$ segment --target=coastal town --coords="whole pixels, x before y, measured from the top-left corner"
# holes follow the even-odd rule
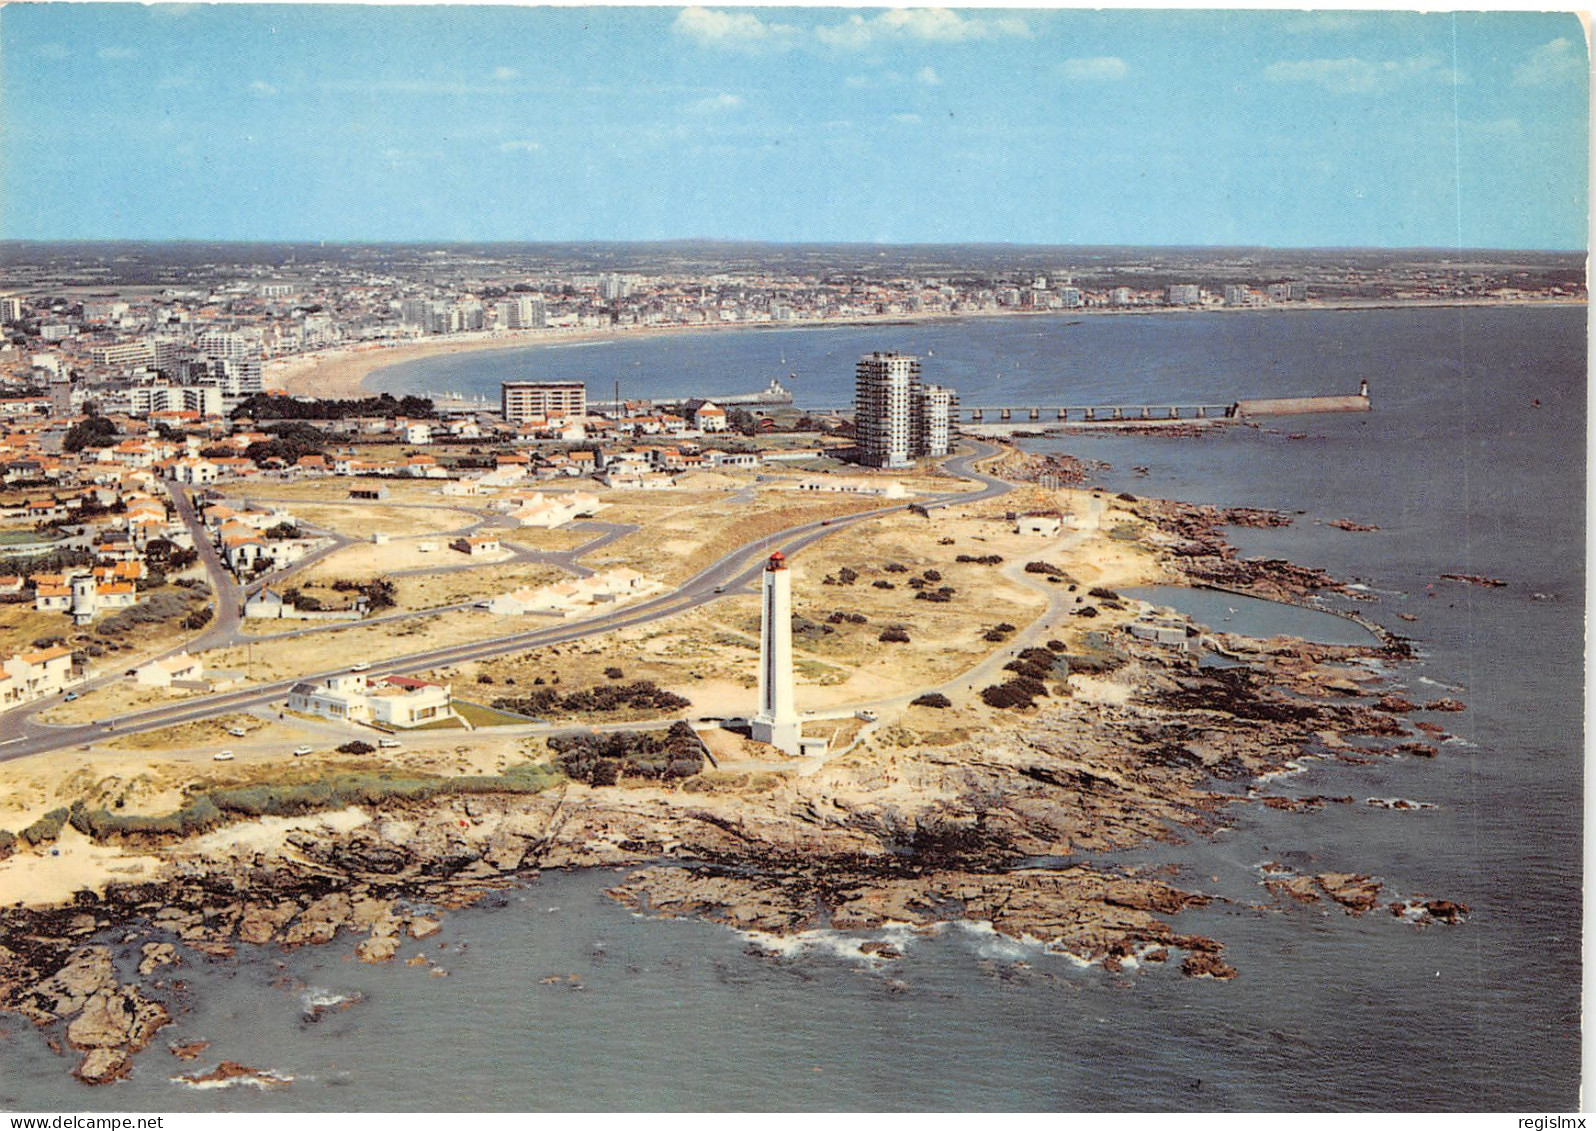
[[[1323,572],[1237,558],[1223,527],[1290,525],[1289,514],[1171,504],[1095,488],[1082,462],[960,434],[957,389],[937,382],[931,359],[874,350],[855,361],[851,406],[805,409],[785,386],[664,401],[571,380],[504,380],[497,403],[380,393],[332,380],[363,327],[463,348],[585,330],[599,305],[615,334],[634,294],[662,295],[662,284],[608,274],[513,297],[421,300],[246,279],[201,295],[101,300],[11,299],[0,509],[0,869],[17,935],[4,1000],[44,1027],[62,1023],[85,1083],[116,1081],[172,1015],[159,996],[174,943],[152,936],[143,950],[147,988],[112,985],[104,954],[76,943],[142,905],[203,955],[361,935],[358,957],[379,964],[437,929],[436,916],[539,867],[636,865],[612,897],[649,914],[690,914],[776,937],[830,924],[932,923],[946,906],[1110,971],[1175,960],[1189,977],[1233,978],[1222,941],[1177,930],[1165,918],[1208,897],[1119,870],[1080,866],[1012,874],[1004,862],[1143,843],[1168,822],[1203,828],[1223,805],[1296,806],[1265,783],[1307,748],[1324,757],[1434,756],[1457,700],[1408,701],[1384,674],[1407,655],[1405,641],[1366,621],[1361,644],[1315,645],[1219,630],[1122,590],[1173,582],[1290,603],[1349,589]],[[1389,913],[1410,925],[1461,923],[1468,908],[1350,871],[1300,872],[1273,862],[1256,876],[1261,898]],[[948,313],[962,301],[1056,312],[1074,288],[1035,277],[1021,298],[925,284],[853,307],[792,306],[805,316]],[[274,903],[241,897],[216,905],[207,885],[247,889],[269,867]],[[1370,411],[1366,390],[1272,411]],[[1308,301],[1287,287],[1216,302]],[[1214,655],[1253,674],[1241,682],[1201,665]],[[1135,302],[1212,302],[1173,287]],[[760,862],[751,874],[698,866]]]

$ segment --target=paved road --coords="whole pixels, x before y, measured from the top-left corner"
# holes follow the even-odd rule
[[[544,628],[372,662],[368,673],[373,676],[414,672],[577,640],[666,618],[702,605],[745,586],[757,578],[771,552],[779,551],[791,558],[815,542],[884,512],[873,511],[803,524],[750,542],[713,562],[672,592],[607,614],[573,624]],[[151,709],[87,724],[50,726],[29,720],[0,740],[0,761],[104,739],[109,734],[135,733],[260,707],[284,697],[295,683],[315,680],[349,670],[346,666],[331,671],[301,674],[291,679],[206,696],[198,701]],[[921,505],[929,508],[957,503],[966,504],[1000,496],[1012,488],[1006,482],[973,470],[972,463],[997,451],[988,444],[972,443],[973,452],[944,461],[948,471],[983,484],[974,491],[951,492]]]

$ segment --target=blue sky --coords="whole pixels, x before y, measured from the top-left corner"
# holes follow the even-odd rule
[[[0,8],[0,222],[4,237],[403,240],[743,238],[781,240],[1584,248],[1587,236],[1589,71],[1582,29],[1572,13],[1469,13],[708,8],[586,8],[16,4]]]

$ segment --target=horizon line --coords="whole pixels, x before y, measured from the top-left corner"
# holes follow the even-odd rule
[[[689,244],[751,245],[773,247],[943,248],[1114,249],[1199,251],[1253,251],[1298,252],[1331,251],[1460,253],[1497,252],[1529,252],[1564,255],[1589,255],[1589,247],[1539,247],[1347,244],[1285,245],[1235,243],[1213,244],[1049,243],[1000,240],[931,241],[781,240],[746,237],[668,237],[644,239],[611,238],[533,239],[334,238],[141,237],[0,237],[0,247],[72,244],[160,244],[189,245],[206,244],[248,246],[278,245],[312,247],[531,246],[614,245],[642,247]]]

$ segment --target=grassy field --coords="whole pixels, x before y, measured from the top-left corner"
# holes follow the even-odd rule
[[[250,498],[266,502],[284,502],[296,509],[298,504],[338,505],[348,503],[351,489],[371,490],[380,486],[388,492],[388,503],[423,504],[477,508],[486,500],[481,497],[458,497],[442,495],[441,488],[445,481],[386,477],[379,479],[340,476],[320,479],[254,485],[255,489],[240,492]]]
[[[353,538],[368,538],[374,533],[383,533],[395,538],[451,533],[468,527],[476,521],[475,516],[444,508],[415,508],[377,504],[366,505],[297,504],[292,508],[295,517],[315,526],[332,530]]]
[[[610,496],[615,504],[604,514],[607,521],[639,524],[640,528],[584,561],[594,569],[609,564],[624,565],[670,585],[683,581],[710,562],[741,545],[792,526],[879,509],[881,502],[842,495],[801,499],[791,492],[760,492],[751,503],[736,502],[729,494],[674,491],[653,492],[615,492]]]
[[[567,552],[601,537],[602,531],[580,530],[567,526],[562,528],[548,529],[533,527],[524,527],[500,530],[501,541],[526,549],[549,552]],[[609,521],[609,514],[601,513],[601,521]]]
[[[455,712],[476,728],[518,725],[525,725],[530,721],[526,716],[495,709],[475,703],[456,700],[454,704]]]
[[[392,578],[395,588],[395,608],[380,611],[377,615],[432,608],[468,601],[484,600],[522,586],[539,586],[570,576],[556,567],[525,563],[509,563]],[[343,605],[350,593],[331,588],[336,579],[363,583],[388,574],[381,566],[383,554],[391,546],[357,546],[333,555],[288,584],[320,600],[329,608]],[[248,629],[257,635],[274,635],[302,627],[307,623],[293,620],[253,622]],[[457,552],[444,549],[426,556],[425,565],[436,565],[443,569],[464,564],[468,560]]]
[[[106,744],[116,750],[145,751],[180,748],[203,748],[214,750],[228,748],[235,743],[259,742],[279,735],[286,746],[293,738],[294,732],[276,723],[269,723],[251,714],[235,713],[126,736],[112,740]],[[229,730],[241,730],[245,732],[241,737],[230,734]]]
[[[59,541],[63,535],[56,531],[37,531],[31,527],[0,529],[0,553],[7,547],[24,544]]]
[[[398,623],[360,625],[296,637],[262,637],[249,646],[208,651],[204,658],[207,666],[247,673],[251,681],[268,681],[345,667],[359,660],[374,661],[502,635],[524,626],[513,624],[507,629],[505,620],[482,611],[466,610],[421,617]]]

